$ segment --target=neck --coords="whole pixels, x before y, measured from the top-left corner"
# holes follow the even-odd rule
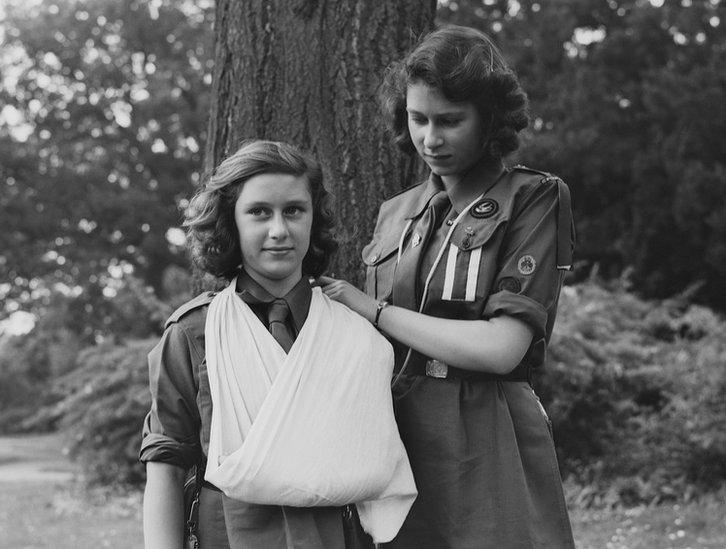
[[[258,284],[271,295],[276,298],[280,298],[286,296],[300,281],[302,277],[301,271],[297,276],[291,276],[287,278],[279,280],[272,280],[259,277],[256,273],[252,272],[246,271],[248,276]]]
[[[504,168],[501,160],[482,159],[465,171],[457,174],[442,176],[441,180],[444,187],[450,200],[454,206],[459,211],[480,195],[486,189],[490,187],[500,176]]]

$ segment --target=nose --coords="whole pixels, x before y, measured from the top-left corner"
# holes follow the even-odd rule
[[[289,235],[289,230],[287,225],[287,221],[282,214],[276,214],[271,217],[268,231],[271,238],[276,239],[283,239]]]
[[[425,149],[430,150],[435,150],[443,144],[443,138],[438,128],[434,124],[430,124],[425,128],[424,133],[423,144]]]

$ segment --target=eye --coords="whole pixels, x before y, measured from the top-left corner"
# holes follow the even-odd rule
[[[267,211],[264,208],[260,207],[253,207],[249,209],[248,209],[247,213],[252,216],[257,217],[262,217],[266,215],[267,215]]]
[[[427,119],[426,117],[419,114],[415,114],[409,113],[409,121],[417,125],[423,125],[427,123]]]
[[[300,215],[306,210],[302,207],[297,205],[293,206],[290,206],[286,207],[283,214],[289,217],[295,217]]]
[[[462,119],[457,117],[455,118],[445,118],[441,120],[441,124],[444,126],[448,126],[450,127],[455,126],[461,123]]]

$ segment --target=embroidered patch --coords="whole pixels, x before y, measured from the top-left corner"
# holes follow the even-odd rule
[[[412,238],[412,247],[417,247],[421,242],[422,238],[420,234],[419,233],[415,233]]]
[[[478,202],[471,208],[470,213],[473,217],[483,219],[491,217],[496,214],[499,208],[498,203],[494,200],[489,198],[485,198]]]
[[[497,286],[498,291],[508,291],[516,294],[521,291],[521,283],[517,278],[513,277],[503,277],[499,282]]]
[[[531,275],[535,270],[536,266],[536,262],[532,255],[523,255],[518,261],[517,267],[519,272],[524,275]]]

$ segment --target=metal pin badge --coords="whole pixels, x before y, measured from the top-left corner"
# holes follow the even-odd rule
[[[469,248],[471,244],[471,238],[474,236],[475,232],[472,228],[472,227],[467,226],[464,230],[466,236],[464,238],[461,245],[462,249],[466,249],[465,250]]]
[[[470,215],[475,218],[484,219],[491,217],[496,214],[499,209],[498,203],[494,200],[489,198],[485,198],[475,204],[470,211]]]
[[[415,233],[412,238],[412,247],[417,247],[421,242],[422,238],[420,234],[419,233]]]

